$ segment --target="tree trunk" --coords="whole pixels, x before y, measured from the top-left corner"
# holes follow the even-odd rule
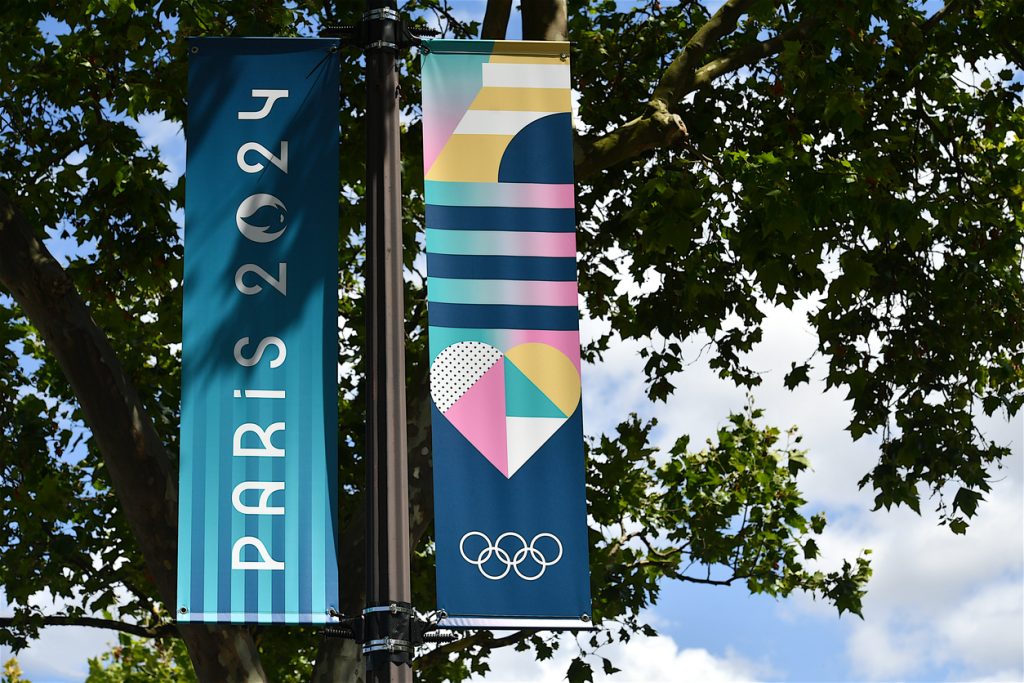
[[[365,679],[364,663],[360,645],[353,640],[345,639],[323,638],[321,642],[310,683],[364,683]]]
[[[485,40],[501,40],[505,39],[511,11],[512,4],[512,0],[488,0],[481,31],[481,38]]]
[[[564,41],[568,40],[567,15],[567,9],[566,0],[522,0],[521,5],[523,36],[523,40]]]
[[[32,230],[7,193],[0,188],[0,284],[7,288],[55,357],[75,393],[94,442],[101,453],[125,515],[155,583],[161,600],[173,611],[176,604],[177,517],[177,476],[167,453],[129,378],[125,374],[102,330],[97,326],[69,277]],[[246,630],[232,627],[192,626],[180,628],[201,681],[261,681],[265,678],[253,640]]]

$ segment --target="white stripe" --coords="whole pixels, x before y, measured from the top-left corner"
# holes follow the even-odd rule
[[[596,628],[592,622],[579,619],[536,618],[531,617],[515,618],[461,617],[447,617],[438,621],[438,627],[452,629],[465,628],[506,629],[539,628],[577,630],[583,629],[590,630]]]
[[[469,110],[464,115],[454,132],[456,134],[473,134],[514,135],[531,123],[538,119],[553,114],[550,112],[476,110]]]
[[[567,65],[521,64],[491,63],[483,63],[482,83],[484,87],[537,88],[560,89],[570,89],[570,71]]]
[[[270,623],[273,615],[269,613],[241,612],[189,612],[184,614],[178,613],[176,617],[176,622],[239,623],[254,622]],[[293,624],[315,624],[339,622],[341,618],[321,613],[289,613],[277,614],[284,617],[284,621],[274,622],[272,623]]]

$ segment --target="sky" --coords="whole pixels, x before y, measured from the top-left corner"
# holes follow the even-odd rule
[[[764,341],[747,357],[751,366],[764,371],[764,383],[752,392],[756,404],[765,410],[765,423],[780,427],[799,426],[812,467],[799,478],[809,513],[825,510],[829,523],[821,539],[821,567],[831,567],[870,548],[874,575],[868,587],[863,620],[848,614],[839,619],[833,607],[797,594],[782,600],[750,595],[742,585],[724,588],[665,581],[659,601],[644,614],[659,636],[640,636],[600,652],[622,670],[607,681],[1024,681],[1024,416],[984,421],[983,429],[991,439],[1011,446],[1012,454],[966,535],[956,536],[940,525],[927,500],[919,516],[908,510],[871,512],[873,493],[857,489],[856,482],[876,462],[878,440],[868,436],[854,443],[844,429],[852,412],[840,391],[824,389],[824,368],[812,370],[810,383],[790,392],[782,386],[786,368],[811,356],[817,339],[806,317],[814,302],[803,302],[793,310],[766,308]],[[747,392],[716,376],[698,352],[705,340],[693,338],[685,346],[686,369],[676,378],[676,392],[664,403],[652,404],[644,398],[642,363],[636,343],[616,342],[601,362],[583,367],[584,428],[591,436],[610,431],[630,410],[660,420],[654,438],[666,446],[682,433],[690,434],[693,448],[713,435],[731,412],[744,408]],[[107,650],[114,639],[113,632],[75,627],[50,627],[18,658],[26,676],[35,683],[61,683],[84,680],[88,658]],[[537,663],[530,653],[500,651],[493,656],[488,681],[561,681],[577,648],[569,634],[552,660]],[[135,122],[147,143],[159,147],[175,178],[184,170],[184,141],[179,127],[153,115]],[[585,342],[603,332],[602,324],[584,319],[581,330]],[[454,3],[465,16],[480,16],[484,3]],[[11,654],[0,648],[0,664]]]

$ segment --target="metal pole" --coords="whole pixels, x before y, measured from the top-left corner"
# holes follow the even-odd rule
[[[366,619],[371,640],[392,639],[394,608],[388,612],[372,609],[400,603],[405,607],[411,602],[404,349],[405,344],[402,243],[397,48],[397,5],[395,0],[368,0],[368,12],[363,21],[372,28],[366,49],[367,141],[365,202],[367,206],[366,244],[367,362],[367,526]],[[411,655],[402,664],[387,645],[376,650],[364,643],[368,682],[412,682]]]

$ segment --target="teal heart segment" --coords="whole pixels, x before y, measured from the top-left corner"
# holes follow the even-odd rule
[[[507,358],[504,363],[505,395],[505,415],[511,417],[540,417],[563,418],[567,417],[534,383]]]

